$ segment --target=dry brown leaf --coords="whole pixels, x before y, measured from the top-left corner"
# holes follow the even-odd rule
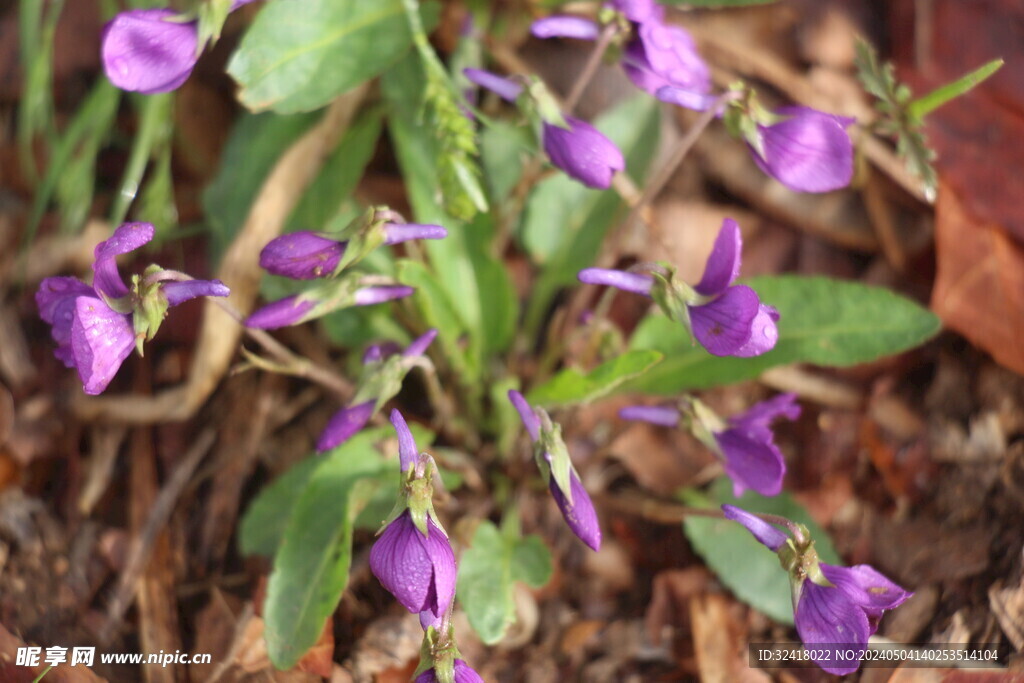
[[[0,681],[7,683],[31,683],[49,667],[44,663],[34,667],[20,666],[16,664],[18,648],[26,647],[27,643],[11,633],[0,623]],[[73,667],[66,663],[53,668],[44,676],[47,683],[97,683],[108,680],[95,675],[90,669],[78,663]],[[45,649],[40,658],[45,654]]]
[[[1024,346],[1021,341],[1024,336],[1024,249],[999,224],[973,216],[950,185],[942,183],[936,208],[936,231],[937,275],[930,305],[945,324],[961,333],[973,343],[991,354],[1001,364],[1019,373],[1024,373]]]
[[[690,615],[695,655],[701,680],[707,683],[758,683],[771,681],[767,671],[749,668],[744,627],[735,617],[731,608],[734,604],[722,594],[712,594],[695,595],[690,601]]]

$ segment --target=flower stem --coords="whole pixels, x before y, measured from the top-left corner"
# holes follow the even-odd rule
[[[564,103],[563,109],[566,114],[572,113],[597,70],[604,55],[618,31],[618,25],[611,23],[604,27],[579,76],[573,86]]]

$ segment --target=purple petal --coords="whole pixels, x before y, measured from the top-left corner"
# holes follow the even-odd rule
[[[757,314],[751,325],[751,337],[745,344],[732,354],[737,357],[752,357],[760,355],[773,349],[777,343],[779,335],[777,325],[780,315],[774,307],[761,303]]]
[[[454,679],[455,683],[484,683],[484,679],[461,659],[454,660]],[[415,679],[414,683],[436,683],[437,679],[434,669],[432,668],[423,672]],[[422,624],[422,614],[421,616],[421,626]]]
[[[612,286],[622,290],[648,296],[654,281],[652,276],[648,275],[611,269],[597,268],[582,269],[578,274],[578,280],[584,283],[591,284]]]
[[[376,401],[371,400],[353,406],[344,408],[333,415],[319,438],[316,447],[317,452],[323,452],[334,448],[342,444],[362,429],[367,423],[374,413]]]
[[[230,11],[234,11],[240,7],[254,1],[255,0],[234,0],[230,8]]]
[[[75,360],[72,345],[72,329],[76,308],[76,301],[80,296],[95,298],[96,294],[92,288],[74,277],[50,277],[43,280],[35,296],[41,319],[52,326],[51,334],[57,345],[54,355],[68,367],[75,367]]]
[[[759,402],[743,413],[729,418],[730,426],[748,431],[765,430],[770,438],[772,434],[768,428],[771,422],[778,418],[782,417],[792,420],[798,419],[802,409],[796,402],[797,396],[793,393],[782,393],[768,400]]]
[[[721,356],[733,355],[750,340],[752,325],[759,311],[760,302],[756,293],[748,287],[740,285],[730,287],[718,298],[705,305],[688,307],[694,335],[699,343],[712,355]]]
[[[661,90],[671,88],[682,92],[666,91],[665,95],[672,97],[675,103],[685,107],[704,110],[713,102],[714,98],[705,98],[711,90],[710,71],[697,51],[692,37],[683,29],[677,26],[666,25],[659,19],[648,19],[637,27],[637,35],[626,47],[623,53],[622,65],[627,75],[636,86],[662,99]]]
[[[259,265],[263,268],[273,274],[300,280],[309,280],[332,275],[345,251],[347,243],[330,239],[309,231],[298,231],[277,237],[266,245],[260,253]]]
[[[778,551],[781,546],[786,543],[787,535],[759,517],[734,506],[726,504],[721,506],[726,519],[740,523],[763,545],[773,551]]]
[[[161,288],[170,306],[175,306],[194,298],[206,296],[225,297],[230,296],[230,289],[219,280],[187,280],[162,283]]]
[[[92,395],[102,393],[135,346],[135,332],[130,316],[112,311],[102,299],[82,296],[75,299],[75,312],[71,330],[71,347],[85,393]]]
[[[585,40],[596,40],[600,34],[600,26],[592,20],[580,17],[568,16],[552,16],[536,20],[531,26],[531,34],[538,38],[545,39],[558,37]]]
[[[197,22],[171,21],[179,15],[170,9],[147,9],[120,13],[105,27],[102,36],[101,56],[105,72],[109,80],[119,89],[147,94],[166,92],[176,89],[187,79],[197,60],[198,52]]]
[[[462,71],[469,81],[477,85],[485,88],[495,93],[504,99],[511,102],[516,100],[522,92],[524,86],[511,79],[503,77],[484,70],[472,68],[467,68]]]
[[[846,187],[851,181],[853,170],[853,147],[846,129],[855,119],[825,113],[805,107],[786,107],[775,113],[790,117],[771,126],[759,126],[763,144],[764,158],[751,148],[756,163],[764,172],[772,176],[791,189],[803,192],[825,192]]]
[[[152,240],[155,232],[154,225],[147,223],[136,222],[121,224],[108,240],[99,243],[94,250],[94,261],[93,265],[94,277],[93,285],[97,292],[112,298],[120,298],[128,294],[128,289],[121,278],[116,265],[116,256],[131,252],[146,244]]]
[[[410,431],[404,418],[397,409],[393,409],[390,416],[390,420],[396,431],[399,444],[400,471],[406,472],[415,465],[418,453],[414,439]]]
[[[697,111],[705,111],[714,105],[717,98],[713,95],[703,94],[677,87],[666,85],[654,88],[654,96],[661,101]],[[641,87],[636,77],[630,76],[634,83]]]
[[[301,323],[305,316],[315,305],[315,300],[303,299],[298,295],[293,295],[262,307],[249,316],[244,323],[247,327],[258,329],[275,329]]]
[[[426,631],[430,627],[434,627],[435,629],[440,630],[442,620],[442,616],[435,616],[431,610],[424,610],[419,613],[419,619],[422,631]],[[419,676],[416,680],[420,680]]]
[[[607,189],[610,185],[614,173],[625,169],[625,159],[615,144],[589,123],[570,116],[564,116],[569,129],[563,128],[544,122],[542,135],[544,148],[553,165],[561,169],[569,176],[594,189]]]
[[[447,538],[428,516],[428,536],[424,537],[412,522],[408,509],[388,525],[371,549],[370,558],[371,570],[385,588],[410,612],[418,613],[429,611],[435,616],[442,616],[451,603],[455,590],[456,566],[453,552]]]
[[[572,503],[567,499],[559,488],[553,476],[549,479],[549,489],[567,524],[574,533],[591,548],[597,552],[600,548],[602,536],[596,513],[592,502],[586,490],[575,473],[570,470]]]
[[[705,296],[720,294],[738,277],[741,263],[742,239],[739,227],[735,220],[726,217],[706,263],[702,278],[695,288],[698,293]]]
[[[540,437],[540,421],[536,414],[521,393],[515,390],[508,390],[508,396],[510,401],[519,413],[521,419],[531,438],[534,442],[538,441]]]
[[[782,482],[786,469],[783,457],[778,448],[769,440],[758,439],[738,429],[729,429],[713,434],[724,459],[724,469],[734,484],[734,495],[739,498],[746,489],[751,489],[765,496],[776,496],[781,490]]]
[[[413,287],[401,285],[389,285],[387,286],[373,286],[361,288],[355,292],[354,299],[354,305],[373,305],[409,296],[416,291]]]
[[[412,341],[402,354],[405,358],[414,357],[423,355],[437,336],[439,330],[431,328],[419,337]]]
[[[638,406],[627,406],[620,409],[618,414],[621,419],[642,421],[661,426],[668,427],[676,427],[679,422],[679,410],[673,406]]]
[[[631,22],[644,22],[652,19],[657,20],[661,20],[663,11],[660,6],[653,0],[610,0],[609,5],[617,11],[623,13]]]
[[[407,223],[400,224],[388,223],[384,225],[385,244],[392,245],[410,240],[421,239],[443,239],[448,235],[447,230],[440,225]]]
[[[826,672],[838,675],[849,674],[859,668],[859,661],[850,662],[840,660],[835,654],[836,650],[855,649],[866,646],[869,635],[869,624],[864,611],[852,602],[843,591],[818,585],[804,579],[795,613],[795,626],[807,650],[822,652],[828,659],[821,658],[813,660]]]
[[[400,352],[401,348],[398,343],[391,341],[380,344],[376,344],[368,346],[365,351],[361,362],[365,365],[374,362],[378,362],[387,358]]]
[[[870,633],[874,633],[877,627],[877,623],[885,610],[894,609],[914,594],[893,582],[872,567],[865,564],[848,567],[839,567],[821,563],[820,566],[825,577],[847,596],[855,604],[864,610],[869,621]]]

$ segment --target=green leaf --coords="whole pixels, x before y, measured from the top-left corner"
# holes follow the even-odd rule
[[[780,623],[793,624],[793,613],[788,575],[779,563],[778,556],[761,544],[740,524],[729,520],[698,517],[688,517],[683,524],[685,533],[695,550],[738,598]],[[769,499],[750,490],[737,500],[732,494],[732,482],[725,477],[714,482],[706,497],[690,490],[682,495],[684,502],[700,507],[718,508],[723,504],[732,504],[749,512],[775,514],[806,525],[812,536],[821,561],[831,564],[839,564],[840,560],[828,536],[811,518],[807,511],[786,492]]]
[[[622,201],[615,192],[588,189],[560,172],[538,184],[528,200],[521,230],[524,245],[532,257],[544,267],[535,285],[526,316],[525,329],[533,336],[550,307],[551,300],[560,288],[576,283],[576,271],[593,264],[606,233],[624,214]],[[597,119],[593,124],[612,140],[624,154],[630,176],[641,183],[657,146],[661,108],[656,100],[646,96],[637,96],[620,104]]]
[[[254,111],[270,109],[279,113],[292,113],[313,110],[323,106],[340,94],[381,73],[398,60],[413,44],[401,0],[304,0],[300,12],[292,2],[270,2],[258,15],[229,62],[228,71],[242,87],[238,97],[244,105]],[[437,4],[424,5],[428,25],[433,25],[437,16]]]
[[[274,567],[269,579],[264,607],[265,637],[270,659],[277,668],[284,670],[292,668],[319,637],[327,618],[335,609],[348,580],[354,520],[370,498],[382,471],[393,467],[395,463],[383,460],[373,445],[386,428],[360,433],[322,458],[293,507],[274,561]]]
[[[504,200],[519,181],[523,170],[523,160],[536,151],[536,147],[528,128],[500,120],[495,121],[481,132],[481,158],[486,180],[492,197],[497,202]]]
[[[939,87],[927,94],[911,102],[907,107],[908,113],[919,120],[932,111],[953,99],[964,94],[969,91],[992,75],[1004,65],[1004,59],[996,59],[954,81]]]
[[[482,521],[475,531],[471,547],[463,552],[459,564],[457,594],[472,627],[486,644],[492,645],[501,640],[507,629],[516,619],[512,584],[516,581],[522,581],[534,587],[543,586],[550,578],[552,570],[550,553],[540,538],[534,535],[522,538],[517,534],[502,533],[492,522]]]
[[[536,387],[530,391],[527,399],[530,404],[551,407],[587,403],[607,395],[624,382],[640,376],[659,363],[664,356],[659,351],[643,350],[632,350],[602,364],[588,373],[583,373],[575,368],[566,368],[543,384]]]
[[[293,466],[267,486],[263,488],[247,509],[240,523],[238,536],[239,550],[242,555],[262,555],[271,557],[275,554],[287,527],[290,514],[296,502],[305,489],[316,468],[322,463],[323,459],[315,455],[311,455]]]
[[[716,386],[754,378],[769,367],[800,362],[841,367],[867,362],[920,345],[938,332],[941,324],[936,316],[916,303],[887,289],[823,277],[785,275],[754,278],[747,283],[758,292],[762,301],[776,307],[780,313],[778,342],[771,352],[752,358],[715,357],[691,342],[684,328],[659,314],[650,315],[641,322],[630,342],[631,349],[657,349],[665,354],[665,360],[642,377],[627,384],[624,390],[670,395],[686,390]]]

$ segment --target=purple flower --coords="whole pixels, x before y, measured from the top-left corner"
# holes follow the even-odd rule
[[[786,468],[782,454],[774,442],[774,437],[769,425],[780,416],[794,421],[800,413],[795,394],[787,393],[757,404],[744,413],[729,418],[727,429],[711,432],[724,461],[724,469],[733,482],[734,494],[737,498],[748,488],[766,496],[774,496],[780,492]]]
[[[875,633],[884,611],[896,608],[912,595],[870,566],[865,564],[848,567],[840,567],[819,562],[810,539],[798,537],[792,540],[763,519],[731,505],[722,505],[726,517],[743,525],[764,545],[779,554],[784,566],[790,568],[790,580],[793,585],[794,621],[802,642],[810,652],[822,652],[823,656],[813,660],[826,672],[838,675],[849,674],[859,668],[859,661],[847,662],[825,653],[850,649],[857,651],[865,649],[870,636]]]
[[[117,14],[104,28],[101,38],[101,56],[105,72],[112,84],[123,90],[149,94],[168,92],[177,89],[186,81],[198,60],[200,50],[197,21],[183,21],[180,14],[170,8],[131,10]],[[231,11],[254,0],[234,0]]]
[[[794,106],[779,109],[775,113],[786,118],[776,124],[758,126],[763,154],[750,147],[756,163],[763,171],[791,189],[802,192],[825,192],[846,187],[851,181],[853,170],[853,146],[846,130],[856,119],[829,114],[805,107]]]
[[[110,81],[119,89],[147,94],[167,92],[176,89],[186,81],[199,58],[197,22],[174,21],[179,15],[171,9],[142,9],[120,13],[107,24],[103,32],[101,52],[104,69]]]
[[[418,530],[412,520],[410,511],[406,510],[387,526],[372,548],[370,555],[371,570],[385,588],[408,610],[415,613],[428,611],[435,616],[442,616],[451,603],[455,592],[456,572],[455,558],[447,537],[428,516],[427,521],[428,532],[426,536]]]
[[[774,496],[780,492],[786,468],[782,454],[775,444],[770,425],[778,416],[796,420],[800,413],[795,394],[780,394],[772,399],[757,404],[744,413],[730,418],[724,423],[707,408],[695,401],[691,402],[694,420],[702,426],[696,433],[723,461],[724,469],[733,482],[735,496],[739,497],[748,488],[766,496]],[[675,427],[679,424],[680,412],[675,406],[628,406],[620,409],[619,414],[623,419],[638,420],[666,427]]]
[[[561,126],[562,121],[542,121],[542,144],[553,165],[561,169],[568,175],[589,187],[597,189],[608,189],[615,172],[625,169],[625,161],[621,152],[614,143],[592,125],[574,117],[566,115],[562,117],[567,128]],[[515,101],[523,91],[523,86],[511,79],[505,78],[483,70],[469,68],[463,71],[470,81],[488,89],[509,101]]]
[[[334,310],[348,306],[373,305],[408,296],[415,292],[415,288],[403,285],[375,285],[358,288],[347,296],[338,296],[336,290],[345,284],[335,281],[302,294],[292,295],[266,305],[251,314],[244,322],[247,327],[258,329],[275,329],[299,324],[326,314]]]
[[[624,47],[620,64],[634,85],[662,100],[693,109],[705,109],[715,99],[708,94],[711,88],[710,71],[697,51],[692,37],[682,28],[664,23],[664,9],[651,0],[615,0],[607,5],[624,15],[632,23],[632,37]],[[538,38],[558,37],[596,41],[601,31],[599,25],[592,20],[569,16],[554,16],[534,21],[530,31]]]
[[[602,536],[595,509],[589,495],[573,469],[570,462],[566,464],[569,476],[569,496],[562,490],[551,471],[553,467],[558,466],[552,453],[544,450],[543,456],[548,466],[544,468],[548,481],[549,489],[566,522],[574,533],[591,548],[596,551],[600,549]],[[517,410],[532,440],[537,444],[544,443],[541,420],[520,392],[511,389],[508,393],[509,400]],[[563,452],[558,455],[568,459],[568,452]]]
[[[363,359],[364,364],[381,363],[376,372],[367,379],[366,384],[374,388],[367,392],[362,386],[356,396],[357,403],[334,414],[319,437],[316,447],[318,452],[323,452],[341,445],[362,429],[376,412],[377,406],[392,397],[393,393],[382,398],[376,395],[376,388],[388,386],[396,393],[405,375],[419,357],[423,355],[437,335],[437,329],[431,329],[410,343],[399,359],[391,352],[385,354],[383,347],[378,347],[377,353],[366,353]],[[400,415],[401,426],[396,422],[394,412],[391,418],[399,435],[403,472],[407,470],[407,447],[402,445],[403,434],[408,434],[408,429]],[[412,438],[410,433],[408,439],[410,443]]]
[[[93,287],[71,277],[51,277],[43,280],[36,294],[36,301],[42,319],[52,326],[52,335],[58,346],[54,355],[68,367],[77,368],[85,393],[93,395],[103,392],[133,348],[139,346],[144,338],[152,338],[169,307],[200,296],[227,296],[230,290],[218,280],[167,280],[171,276],[179,278],[184,276],[160,271],[139,281],[130,289],[121,278],[116,262],[116,256],[133,251],[152,240],[155,228],[149,223],[127,223],[120,226],[109,239],[97,245],[94,252]]]
[[[310,231],[298,231],[277,237],[264,247],[260,255],[260,266],[272,274],[300,280],[309,280],[334,275],[348,244],[347,240],[335,240],[326,235]],[[392,245],[415,239],[440,239],[447,236],[447,231],[439,225],[385,223],[383,227],[384,244]]]
[[[335,448],[349,439],[365,426],[375,412],[376,400],[370,400],[343,409],[335,413],[331,418],[317,441],[316,450],[322,452]]]
[[[455,683],[484,683],[483,678],[461,659],[454,660],[454,677]],[[433,667],[417,676],[414,683],[436,683],[437,679]]]
[[[589,123],[570,116],[564,116],[568,129],[549,123],[543,123],[543,146],[553,165],[561,169],[568,175],[589,187],[597,189],[607,189],[610,185],[615,172],[623,170],[625,166],[624,157],[615,144]]]
[[[658,302],[669,316],[682,321],[701,345],[712,355],[723,356],[752,357],[773,349],[778,338],[777,321],[780,315],[774,308],[761,302],[756,292],[747,286],[732,284],[739,273],[742,245],[739,227],[734,220],[726,218],[708,260],[701,280],[685,300],[679,300],[678,290],[664,285],[666,281],[647,275],[607,269],[590,268],[579,271],[578,278],[583,283],[607,285],[646,296],[658,296]],[[656,285],[662,288],[655,292]]]

